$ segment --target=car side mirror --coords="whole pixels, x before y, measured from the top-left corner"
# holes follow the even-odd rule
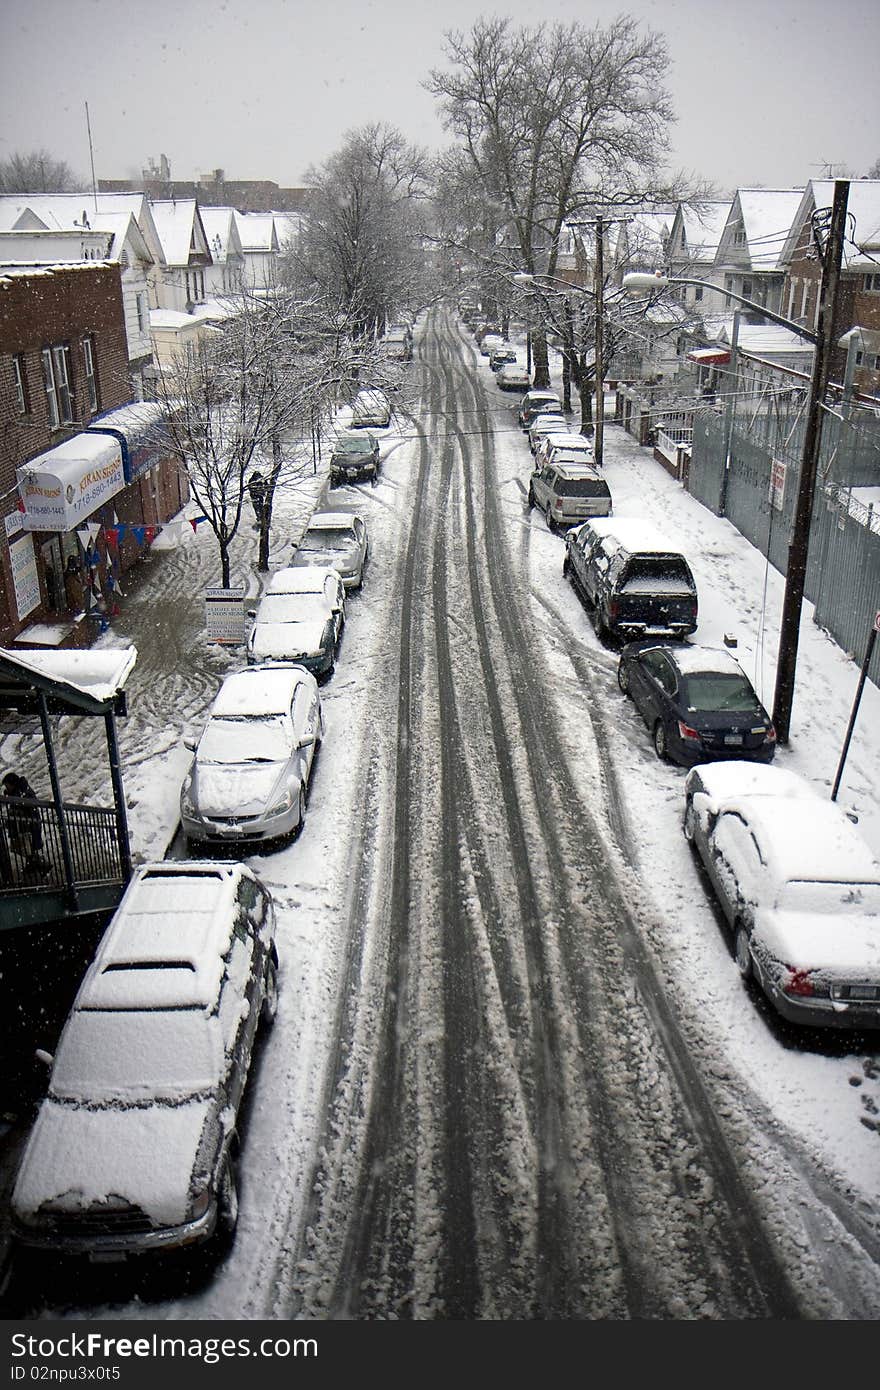
[[[51,1068],[54,1062],[54,1055],[41,1048],[36,1048],[34,1054],[35,1058],[46,1066]]]
[[[692,803],[695,813],[702,823],[709,829],[718,814],[714,812],[710,798],[705,792],[695,792],[692,798]]]
[[[191,752],[195,752],[197,746],[197,742],[192,736],[185,736],[183,740],[184,747]]]
[[[304,749],[314,745],[316,741],[315,735],[310,734],[302,737],[297,744],[298,749]]]
[[[253,621],[256,617],[257,610],[252,608],[247,610],[247,616]]]

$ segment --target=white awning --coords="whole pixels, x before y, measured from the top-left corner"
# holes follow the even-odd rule
[[[24,530],[71,532],[104,503],[125,488],[121,443],[111,435],[95,433],[79,433],[18,468],[17,473],[19,493],[25,508]]]

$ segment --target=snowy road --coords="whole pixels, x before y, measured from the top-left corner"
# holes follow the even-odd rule
[[[273,1037],[259,1058],[244,1129],[241,1223],[235,1249],[220,1269],[175,1282],[166,1276],[110,1285],[94,1276],[72,1301],[63,1281],[42,1293],[53,1314],[154,1318],[698,1318],[873,1317],[880,1306],[880,1240],[875,1209],[780,1120],[770,1097],[739,1067],[713,1017],[719,991],[753,1046],[763,1025],[726,966],[724,946],[677,828],[676,774],[643,756],[614,684],[615,655],[596,640],[573,593],[561,580],[561,541],[524,507],[527,448],[503,400],[449,315],[434,312],[418,338],[412,431],[388,457],[379,488],[339,490],[333,497],[362,511],[371,529],[372,557],[363,595],[353,597],[338,669],[324,696],[328,725],[302,838],[278,854],[252,860],[278,901],[282,1004]],[[214,653],[188,684],[157,653],[137,669],[144,684],[129,748],[152,780],[166,739],[169,795],[135,790],[155,832],[179,788],[179,724],[198,718],[231,656]],[[714,941],[719,959],[709,992],[677,968],[692,929]],[[173,585],[156,600],[181,606],[197,579],[194,561],[176,563]],[[181,627],[178,662],[191,668],[196,632]],[[658,803],[670,826],[668,845],[654,823]]]

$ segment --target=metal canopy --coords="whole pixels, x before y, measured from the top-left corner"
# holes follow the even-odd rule
[[[136,648],[130,647],[120,650],[100,651],[15,651],[0,648],[0,710],[31,714],[39,711],[41,695],[49,712],[87,715],[126,714],[124,686],[137,658]]]

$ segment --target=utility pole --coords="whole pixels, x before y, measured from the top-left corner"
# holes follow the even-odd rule
[[[822,429],[822,415],[829,377],[830,357],[834,341],[834,323],[837,304],[849,188],[849,181],[839,179],[835,184],[829,233],[825,248],[819,247],[823,265],[820,290],[816,348],[811,379],[800,475],[788,559],[778,655],[773,717],[779,744],[787,744],[789,739],[801,611],[803,600],[812,509]]]
[[[596,393],[594,447],[595,462],[599,466],[603,465],[604,432],[604,343],[603,339],[604,253],[604,237],[605,223],[601,214],[596,217],[595,296],[595,347],[594,354]]]

